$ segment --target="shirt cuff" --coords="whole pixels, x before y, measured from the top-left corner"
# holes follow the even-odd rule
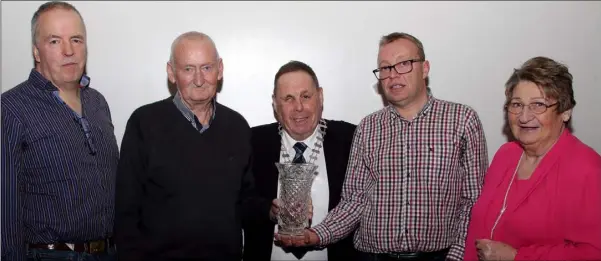
[[[332,234],[326,226],[322,223],[310,229],[316,233],[319,239],[319,244],[318,242],[317,246],[320,247],[326,246],[330,244],[332,238]]]
[[[464,247],[456,244],[453,244],[450,248],[446,258],[446,260],[455,261],[462,261],[463,259],[464,251]]]

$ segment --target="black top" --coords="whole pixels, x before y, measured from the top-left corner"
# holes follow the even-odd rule
[[[278,132],[278,123],[273,123],[252,128],[253,170],[257,191],[260,197],[270,201],[277,197],[278,172],[275,163],[280,160],[281,138]],[[328,210],[332,210],[339,202],[346,171],[347,163],[356,126],[347,122],[326,120],[327,128],[324,138],[323,151],[325,157],[327,176],[329,188],[329,203]],[[273,246],[275,223],[266,218],[244,227],[245,231],[244,260],[253,261],[265,261],[270,260]],[[329,261],[356,261],[357,255],[352,242],[354,233],[351,233],[348,237],[327,247]]]
[[[122,143],[117,177],[115,231],[119,260],[133,261],[140,260],[240,260],[242,255],[241,221],[250,218],[251,209],[255,218],[268,218],[269,204],[252,197],[254,191],[250,163],[251,156],[250,127],[244,118],[238,113],[218,103],[215,112],[216,116],[209,129],[201,134],[190,124],[174,104],[171,98],[143,106],[135,110],[128,121]]]

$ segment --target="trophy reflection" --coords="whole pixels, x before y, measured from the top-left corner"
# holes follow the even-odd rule
[[[309,202],[311,195],[311,188],[316,175],[317,165],[309,163],[275,163],[279,173],[279,184],[280,182],[279,198],[281,202],[280,210],[277,218],[279,227],[277,233],[287,235],[302,235],[305,229],[309,224]]]

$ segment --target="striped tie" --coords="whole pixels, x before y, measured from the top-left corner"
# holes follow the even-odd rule
[[[293,147],[296,152],[295,157],[294,155],[293,163],[306,163],[306,161],[303,155],[303,154],[307,147],[307,145],[301,142],[297,142]]]

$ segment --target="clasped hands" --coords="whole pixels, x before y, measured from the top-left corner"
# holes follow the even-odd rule
[[[284,247],[298,247],[313,246],[319,244],[319,239],[317,235],[312,229],[306,228],[304,231],[303,235],[298,235],[294,236],[275,233],[274,237],[274,241],[277,246]],[[277,199],[273,199],[270,211],[270,218],[273,222],[277,223],[277,217],[279,213],[281,201]],[[313,208],[312,201],[310,198],[309,203],[309,210],[307,214],[310,224],[313,216]]]
[[[504,243],[487,239],[480,239],[476,241],[476,247],[479,260],[484,261],[501,261],[514,260],[517,253],[517,250],[510,246]]]

